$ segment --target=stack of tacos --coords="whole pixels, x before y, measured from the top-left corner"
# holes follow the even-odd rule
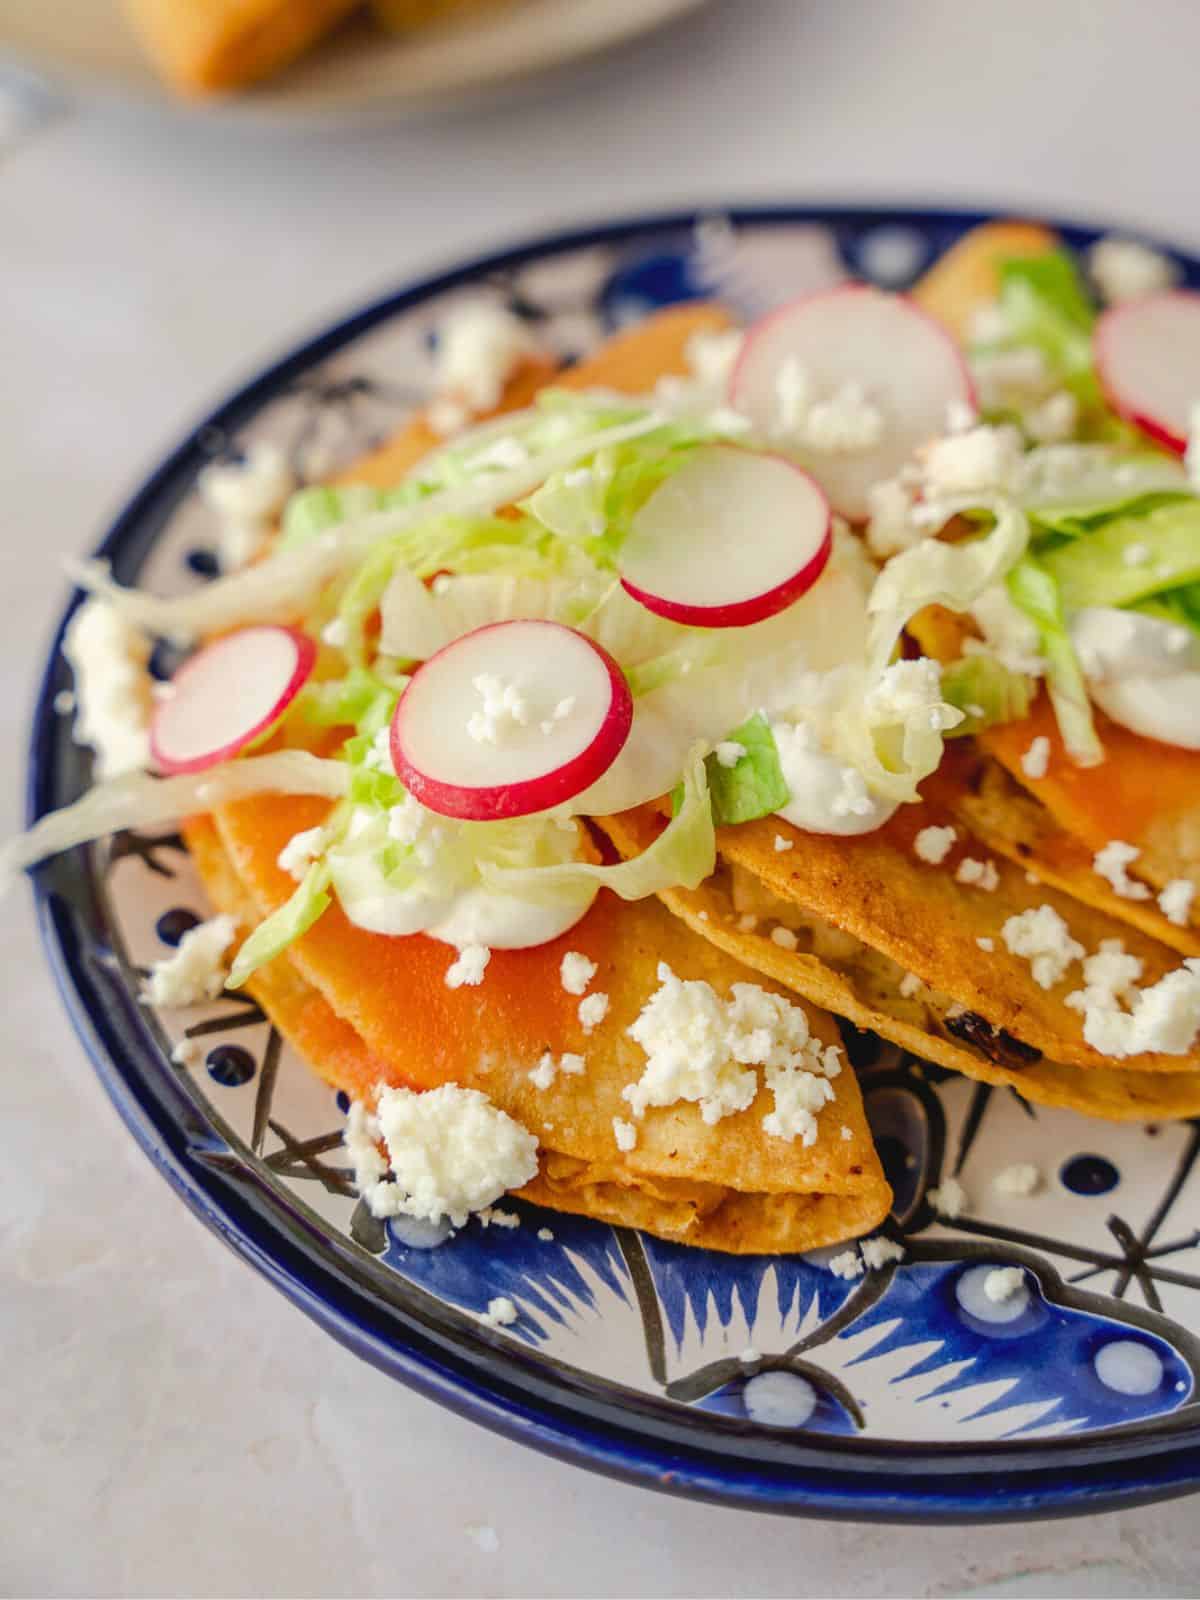
[[[804,1250],[864,1235],[885,1220],[891,1200],[834,1018],[892,1041],[921,1058],[1040,1102],[1117,1120],[1200,1114],[1200,1053],[1189,1020],[1200,928],[1189,885],[1200,882],[1200,750],[1149,738],[1091,708],[1063,721],[1064,674],[992,662],[978,613],[952,604],[957,578],[917,576],[908,608],[890,626],[883,578],[910,550],[993,551],[1021,523],[1007,570],[1029,551],[1028,506],[1004,483],[935,510],[911,462],[895,478],[912,519],[890,561],[883,532],[835,523],[832,558],[811,596],[836,583],[862,597],[844,612],[878,674],[910,663],[940,690],[897,740],[871,743],[840,816],[880,805],[879,825],[819,827],[787,820],[787,794],[716,808],[707,859],[637,895],[604,885],[569,929],[530,947],[485,949],[486,971],[451,986],[447,939],[375,928],[320,880],[300,921],[287,848],[344,813],[345,802],[309,793],[250,792],[191,817],[184,832],[214,905],[252,939],[246,986],[315,1071],[369,1108],[386,1089],[474,1088],[538,1139],[538,1174],[519,1191],[537,1202],[715,1249],[756,1252]],[[650,1099],[631,1123],[631,1095],[650,1054],[637,1019],[676,980],[697,985],[698,1005],[730,1006],[739,995],[769,996],[826,1074],[812,1118],[784,1128],[770,1073],[718,1116],[698,1091]],[[662,406],[708,407],[721,440],[686,438],[679,453],[740,447],[745,420],[703,390],[737,343],[721,308],[696,304],[658,314],[552,380],[556,393],[603,395],[618,429],[658,424],[629,422],[618,397],[657,395]],[[1000,223],[968,235],[916,290],[915,300],[961,336],[979,314],[994,316],[1013,261],[1063,263],[1057,240],[1033,225]],[[1191,492],[1172,461],[1129,437],[1079,365],[1067,372],[1075,443],[1137,481],[1120,514],[1185,503]],[[643,863],[696,800],[695,788],[669,793],[681,763],[617,812],[603,781],[577,810],[581,860]],[[300,513],[336,530],[360,514],[381,516],[445,442],[419,419]],[[327,765],[346,751],[398,783],[379,751],[380,723],[286,717],[270,730],[271,749],[305,749]],[[704,628],[687,628],[682,611],[626,671],[643,705],[654,704],[655,672],[708,671]],[[363,586],[370,555],[349,582],[360,585],[356,663],[362,673],[396,671],[382,586]],[[552,378],[545,359],[527,355],[509,376],[489,440],[518,439],[496,463],[520,476],[524,435],[504,433],[504,413],[520,416]],[[747,731],[713,727],[704,748],[710,791],[752,762]],[[979,442],[1028,451],[1032,412],[1001,396]],[[499,512],[490,537],[504,542],[506,520],[537,514],[566,543],[567,499],[548,509],[525,489]],[[975,703],[979,689],[948,699],[955,669],[985,659],[1006,711]],[[795,663],[783,632],[780,655],[754,661],[747,677],[776,705]],[[845,457],[876,448],[861,397],[844,414],[864,424],[861,443],[838,443],[832,494],[846,496]],[[636,513],[679,465],[658,455],[633,495]],[[1080,544],[1113,510],[1098,504],[1073,508]],[[823,482],[815,422],[795,454]],[[744,352],[727,394],[755,408]],[[329,614],[319,581],[289,620]],[[563,488],[588,494],[601,451]],[[808,668],[821,667],[817,613],[810,607]],[[288,938],[262,943],[261,928],[292,916]],[[635,718],[630,749],[642,738],[649,771],[655,751]],[[546,615],[523,607],[518,576],[509,615]],[[128,605],[130,617],[154,630],[156,613]],[[954,418],[948,436],[964,438],[976,421]],[[754,1067],[768,1059],[758,1044],[738,1059]],[[1170,1015],[1157,1032],[1148,1019],[1159,1002]],[[566,977],[572,963],[591,974],[581,987]],[[1045,337],[1052,368],[1065,342]],[[817,694],[807,679],[795,678],[794,696]],[[754,725],[774,750],[766,713]],[[602,518],[579,542],[606,537]],[[605,1002],[582,1010],[583,989]]]

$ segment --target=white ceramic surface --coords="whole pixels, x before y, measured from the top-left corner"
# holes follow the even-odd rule
[[[653,38],[640,53],[545,84],[526,105],[420,129],[288,146],[192,125],[158,128],[76,112],[38,131],[0,164],[0,304],[7,310],[0,389],[2,746],[9,775],[3,823],[17,819],[17,777],[34,672],[63,587],[50,558],[86,545],[136,477],[206,403],[304,327],[375,290],[450,257],[564,220],[739,193],[1012,199],[1030,209],[1108,213],[1200,244],[1200,221],[1188,216],[1191,82],[1200,15],[1163,0],[1152,33],[1132,0],[809,4],[744,0],[703,14],[685,36]],[[499,1594],[1180,1595],[1194,1593],[1200,1538],[1187,1501],[1073,1524],[937,1531],[790,1524],[643,1495],[519,1451],[390,1384],[332,1345],[196,1226],[117,1126],[60,1011],[34,942],[27,900],[20,893],[0,909],[0,1142],[0,1285],[6,1362],[0,1412],[0,1590],[11,1593]]]

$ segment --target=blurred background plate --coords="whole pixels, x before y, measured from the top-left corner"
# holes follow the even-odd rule
[[[376,120],[504,85],[623,43],[696,9],[705,0],[512,0],[403,36],[390,36],[366,16],[352,18],[286,71],[249,91],[195,103],[207,111],[289,123]],[[115,0],[5,0],[0,7],[0,49],[72,86],[147,103],[175,104],[140,49]]]

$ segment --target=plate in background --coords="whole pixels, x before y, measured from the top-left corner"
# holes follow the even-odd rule
[[[865,1039],[853,1045],[869,1118],[897,1198],[888,1231],[905,1246],[904,1260],[849,1283],[828,1270],[829,1251],[787,1258],[721,1256],[510,1201],[518,1229],[469,1227],[430,1248],[429,1231],[374,1220],[357,1201],[340,1147],[343,1102],[302,1065],[253,1003],[234,995],[193,1011],[155,1014],[138,1003],[139,970],[168,950],[205,907],[177,835],[131,834],[51,861],[34,875],[41,925],[63,994],[100,1077],[132,1132],[195,1212],[307,1313],[365,1359],[467,1415],[547,1452],[642,1483],[713,1500],[804,1514],[918,1521],[1016,1519],[1105,1509],[1200,1487],[1200,1123],[1120,1126],[1035,1106]],[[906,286],[979,218],[959,213],[818,207],[655,218],[532,243],[400,291],[363,309],[261,374],[192,433],[124,510],[102,546],[119,580],[179,593],[212,575],[214,527],[194,488],[199,469],[216,454],[267,436],[337,465],[393,430],[430,392],[429,332],[460,295],[491,295],[530,320],[563,358],[583,353],[617,327],[669,302],[716,294],[750,318],[799,291],[855,274],[893,288]],[[88,783],[88,765],[54,699],[70,677],[57,653],[48,668],[35,720],[30,798],[33,815],[74,799]],[[1018,1155],[1042,1168],[1047,1188],[1034,1199],[997,1193],[991,1178]],[[1024,1298],[996,1305],[979,1291],[989,1269],[1005,1263],[1025,1269]],[[961,1179],[971,1203],[957,1222],[936,1217],[927,1195],[949,1173]],[[510,1329],[485,1328],[478,1318],[495,1295],[512,1297],[520,1316]],[[1084,247],[1096,231],[1064,227],[1067,242]],[[1179,256],[1189,283],[1200,284],[1200,263]]]
[[[179,109],[303,124],[379,119],[519,82],[523,78],[619,45],[698,8],[705,0],[510,0],[505,6],[397,38],[364,18],[352,18],[285,71],[249,91],[202,101],[180,100],[171,96],[148,62],[120,13],[119,0],[6,0],[0,11],[0,48],[77,87]]]

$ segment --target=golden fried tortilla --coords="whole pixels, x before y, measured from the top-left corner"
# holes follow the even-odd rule
[[[761,982],[760,977],[696,935],[655,900],[628,905],[603,892],[591,911],[567,936],[531,950],[493,952],[481,987],[448,989],[443,978],[456,952],[426,937],[390,938],[355,928],[336,905],[290,951],[255,974],[248,987],[283,1033],[320,1075],[356,1098],[371,1100],[379,1083],[425,1088],[449,1082],[479,1089],[538,1136],[542,1149],[539,1177],[522,1193],[544,1204],[650,1230],[662,1236],[734,1252],[800,1251],[867,1232],[888,1213],[890,1194],[871,1141],[856,1080],[848,1064],[833,1082],[836,1098],[820,1113],[818,1140],[811,1147],[766,1136],[760,1124],[774,1100],[764,1089],[749,1109],[710,1126],[690,1103],[646,1112],[634,1151],[619,1151],[612,1118],[630,1115],[621,1090],[640,1076],[646,1057],[625,1031],[658,985],[657,964],[665,960],[680,977],[703,979],[724,995],[734,982]],[[281,904],[295,886],[274,860],[292,833],[316,824],[327,810],[324,801],[278,799],[271,815],[252,803],[223,808],[217,823],[204,818],[187,825],[188,842],[213,902],[248,926]],[[579,999],[562,990],[559,968],[566,950],[578,950],[598,964],[589,992],[609,996],[607,1016],[589,1034],[578,1020]],[[528,1075],[546,1052],[582,1054],[588,1064],[584,1076],[559,1074],[547,1089],[535,1088]],[[806,1006],[813,1032],[826,1043],[838,1042],[832,1019]]]
[[[204,95],[246,88],[289,64],[357,7],[357,0],[123,0],[126,16],[160,73],[172,88],[184,95]]]
[[[702,978],[723,994],[737,981],[760,982],[759,976],[692,932],[656,900],[627,905],[604,891],[583,921],[562,939],[528,951],[493,951],[482,987],[449,989],[443,980],[455,952],[426,937],[389,938],[355,928],[336,905],[282,957],[257,973],[248,987],[315,1071],[357,1098],[370,1098],[379,1082],[425,1088],[448,1082],[477,1087],[536,1134],[543,1146],[539,1177],[522,1193],[539,1202],[712,1248],[738,1252],[800,1251],[860,1235],[884,1219],[891,1200],[864,1118],[859,1088],[848,1065],[833,1082],[836,1098],[820,1115],[818,1141],[809,1147],[767,1136],[760,1123],[775,1101],[765,1088],[747,1111],[709,1126],[693,1104],[648,1111],[633,1151],[619,1151],[612,1122],[630,1111],[621,1091],[642,1074],[646,1056],[625,1031],[656,988],[660,960],[682,978]],[[325,801],[268,795],[224,807],[185,831],[213,901],[249,926],[283,902],[295,886],[276,864],[279,851],[294,834],[319,823],[328,810]],[[572,387],[608,386],[643,393],[664,373],[686,371],[685,346],[694,334],[726,327],[726,314],[711,306],[674,308],[614,339],[593,358],[556,380]],[[436,440],[419,420],[346,476],[356,481],[395,483]],[[599,965],[589,991],[609,995],[609,1013],[589,1035],[578,1020],[579,999],[562,990],[559,967],[567,950],[580,950]],[[537,1089],[527,1075],[546,1052],[583,1054],[589,1064],[584,1077],[559,1074],[549,1089]],[[506,407],[525,404],[546,373],[535,365],[516,374],[505,395]],[[829,1044],[838,1042],[832,1019],[806,1007],[814,1033]]]
[[[1126,730],[1093,709],[1106,760],[1097,768],[1081,769],[1066,755],[1052,709],[1043,693],[1024,720],[984,731],[973,744],[1002,767],[1013,781],[1008,785],[986,764],[972,767],[988,796],[982,805],[964,790],[951,808],[993,847],[1015,858],[1046,880],[1188,955],[1200,954],[1200,894],[1193,903],[1189,926],[1181,928],[1162,916],[1155,903],[1120,897],[1092,868],[1093,855],[1114,839],[1135,846],[1140,853],[1133,872],[1157,891],[1179,877],[1200,884],[1200,753],[1157,742]],[[973,229],[929,271],[913,293],[923,306],[965,337],[973,312],[994,299],[998,289],[996,262],[1005,257],[1033,255],[1056,248],[1062,242],[1044,226],[999,221]],[[969,620],[932,606],[908,626],[924,652],[944,662],[958,659],[964,637],[974,630]],[[1040,735],[1049,739],[1050,759],[1044,776],[1031,778],[1021,759]],[[1031,794],[1042,815],[1018,804],[1017,789]]]
[[[1112,1065],[1079,1067],[1039,1056],[1017,1038],[967,1009],[949,1015],[945,999],[923,986],[913,995],[902,991],[903,969],[832,923],[813,916],[796,950],[786,948],[773,940],[768,925],[775,898],[766,894],[759,901],[766,913],[752,929],[745,926],[731,873],[726,867],[695,891],[669,890],[661,898],[695,931],[748,966],[784,984],[817,1005],[887,1039],[918,1056],[979,1081],[1014,1088],[1028,1100],[1117,1121],[1152,1120],[1200,1114],[1200,1071],[1150,1072]],[[603,819],[603,830],[625,858],[639,853],[652,843],[663,822],[651,807]],[[797,920],[791,916],[782,925],[792,927]]]

